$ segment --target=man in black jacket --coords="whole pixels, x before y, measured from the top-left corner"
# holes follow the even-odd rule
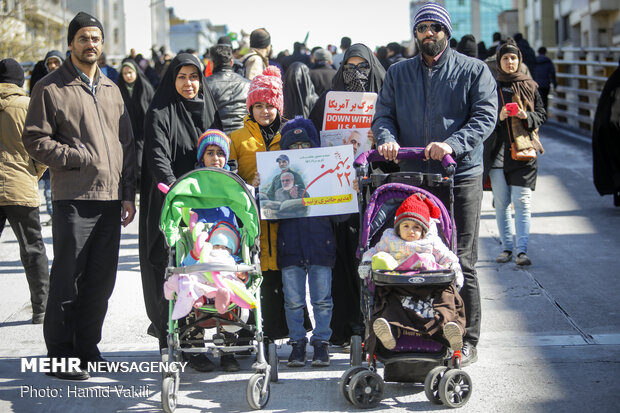
[[[310,70],[310,76],[316,92],[319,97],[322,93],[331,88],[332,81],[337,71],[332,67],[332,56],[330,52],[324,49],[320,48],[315,50],[312,56],[314,63]]]
[[[207,83],[218,108],[224,131],[227,135],[234,131],[243,127],[243,119],[247,113],[246,102],[250,84],[250,80],[238,74],[233,71],[233,60],[232,49],[229,45],[223,44],[219,44],[210,48],[210,55],[213,62],[213,74],[205,79]]]

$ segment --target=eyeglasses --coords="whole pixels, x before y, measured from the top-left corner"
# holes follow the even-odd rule
[[[363,69],[368,69],[370,68],[370,64],[367,62],[362,62],[358,64],[357,65],[349,63],[348,64],[344,64],[344,69],[348,70]]]
[[[308,142],[297,142],[292,144],[287,148],[292,149],[301,149],[310,148],[311,146],[312,145]]]
[[[421,34],[426,33],[429,29],[430,28],[434,33],[438,33],[443,30],[443,26],[439,23],[433,23],[431,24],[419,24],[416,28],[417,32]]]

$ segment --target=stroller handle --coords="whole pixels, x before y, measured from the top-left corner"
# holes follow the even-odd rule
[[[423,147],[400,147],[396,160],[415,159],[421,160],[425,159]],[[364,166],[370,162],[383,161],[387,160],[376,150],[370,150],[360,154],[354,161],[354,166]],[[453,174],[456,167],[456,163],[452,156],[448,153],[441,162],[443,166],[448,174]]]

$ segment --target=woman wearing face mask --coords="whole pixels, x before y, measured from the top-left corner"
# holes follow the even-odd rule
[[[194,169],[197,155],[197,143],[202,132],[208,129],[221,129],[222,127],[215,103],[208,88],[198,59],[191,54],[181,53],[172,60],[159,85],[145,116],[143,160],[141,172],[141,185],[139,235],[139,251],[143,290],[147,314],[155,331],[151,331],[159,338],[160,349],[167,348],[167,337],[168,304],[163,295],[164,272],[168,262],[168,255],[163,235],[159,229],[160,215],[165,195],[157,188],[158,182],[171,186],[177,178]],[[200,371],[211,371],[214,367],[204,354],[197,353],[189,359],[191,366]]]
[[[489,173],[493,195],[497,223],[503,250],[495,260],[501,264],[511,261],[514,253],[516,257],[515,261],[518,266],[530,265],[531,261],[527,254],[531,213],[531,196],[536,184],[538,167],[536,158],[526,161],[513,160],[510,151],[512,130],[511,123],[521,122],[527,131],[532,131],[545,122],[547,115],[536,83],[530,76],[521,73],[522,54],[514,41],[510,39],[497,50],[498,74],[497,80],[500,110],[496,129],[485,143],[485,164],[490,166]],[[515,214],[514,225],[516,232],[516,249],[513,240],[513,221],[510,208],[511,202],[514,206]],[[507,107],[507,103],[518,103],[518,111],[512,114]]]
[[[136,148],[136,155],[138,166],[138,170],[141,170],[144,141],[144,118],[155,92],[153,88],[141,71],[137,67],[133,59],[126,59],[122,62],[121,73],[117,81],[123,99],[131,120]],[[138,176],[138,186],[140,186],[140,176]]]
[[[334,224],[334,232],[336,236],[336,262],[333,270],[332,287],[333,309],[331,324],[332,336],[330,341],[334,344],[341,345],[348,343],[352,335],[363,335],[363,324],[360,310],[359,281],[357,270],[359,261],[356,257],[356,252],[359,235],[359,214],[352,214],[347,221]],[[332,82],[332,88],[321,95],[310,114],[310,119],[318,130],[322,129],[326,94],[330,91],[369,92],[378,93],[382,85],[385,74],[385,70],[376,57],[368,47],[362,44],[354,44],[345,51],[343,61]]]

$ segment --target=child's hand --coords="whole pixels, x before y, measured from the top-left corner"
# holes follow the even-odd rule
[[[257,171],[254,176],[253,181],[252,179],[251,185],[256,188],[258,188],[260,185],[260,176],[258,172],[259,171]]]
[[[359,184],[358,179],[354,179],[353,182],[352,186],[354,191],[358,193],[359,193]]]

